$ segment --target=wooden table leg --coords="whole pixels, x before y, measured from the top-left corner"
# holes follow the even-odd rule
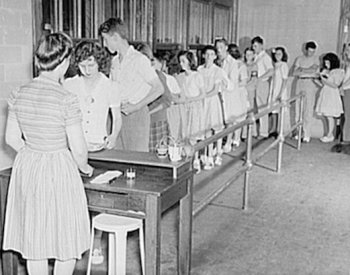
[[[10,251],[2,251],[1,255],[2,261],[2,271],[4,275],[17,275],[18,273],[18,256],[14,253]]]
[[[161,237],[161,218],[160,197],[153,195],[147,195],[146,204],[145,232],[145,265],[146,275],[160,275],[160,259]]]
[[[3,242],[3,232],[5,217],[5,212],[9,183],[9,179],[10,179],[9,175],[1,175],[0,178],[0,274],[7,275],[17,275],[18,273],[18,257],[14,252],[10,251],[2,251],[1,249]]]
[[[193,186],[193,178],[187,179],[187,192],[186,196],[181,199],[179,207],[180,207],[179,216],[179,229],[178,252],[178,274],[182,275],[186,275],[190,274],[191,260],[191,252],[192,230],[192,208],[193,192],[192,194]]]

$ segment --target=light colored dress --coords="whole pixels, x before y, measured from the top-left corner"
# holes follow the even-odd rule
[[[278,62],[275,64],[274,73],[272,78],[271,91],[271,95],[269,99],[269,104],[273,104],[278,100],[276,99],[286,100],[287,98],[287,90],[286,86],[282,92],[281,90],[283,82],[284,80],[285,82],[288,78],[288,66],[286,62]],[[273,113],[278,113],[278,111],[273,111]]]
[[[286,100],[290,97],[288,93],[287,86],[281,91],[282,85],[283,85],[283,81],[287,81],[288,79],[288,70],[289,72],[288,66],[286,62],[277,62],[275,65],[273,78],[272,78],[270,103],[274,103],[277,99]],[[285,110],[284,117],[283,132],[286,133],[290,130],[290,113],[289,109]],[[271,112],[274,113],[279,113],[279,111],[278,110]]]
[[[287,99],[287,91],[286,87],[282,92],[281,90],[283,82],[283,81],[288,79],[288,66],[286,62],[277,62],[275,65],[273,79],[272,77],[272,81],[271,90],[272,88],[270,102],[271,103],[275,102],[279,97],[283,100]]]
[[[222,104],[220,101],[219,94],[208,96],[204,99],[204,126],[206,133],[212,129],[216,131],[220,131],[224,128],[223,119],[223,111]],[[219,84],[224,86],[223,82],[228,83],[228,79],[224,70],[215,64],[208,68],[203,65],[198,67],[198,72],[203,76],[204,82],[205,92],[208,93],[214,89],[215,85]]]
[[[185,108],[186,116],[187,120],[187,124],[183,130],[183,136],[189,139],[193,142],[204,138],[204,104],[203,100],[198,100],[190,102],[184,104]],[[202,76],[196,71],[191,71],[189,74],[185,73],[180,73],[176,78],[182,91],[186,98],[190,99],[199,96],[202,90],[204,90],[204,81]]]
[[[240,79],[247,78],[247,70],[243,71],[244,67],[242,67],[243,63],[240,61],[235,59],[228,54],[227,57],[223,60],[222,65],[223,70],[225,71],[228,77],[229,81],[228,88],[222,93],[223,97],[224,105],[224,118],[226,123],[231,123],[235,122],[239,118],[241,118],[246,115],[247,111],[247,96],[243,96],[247,94],[246,88],[242,89],[239,86]]]
[[[257,70],[257,66],[255,63],[249,64],[245,63],[245,64],[247,68],[248,78],[248,82],[251,81],[252,81],[249,86],[248,84],[246,87],[248,95],[249,106],[250,110],[254,109],[256,104],[256,94],[257,76],[258,72]],[[256,110],[253,111],[256,112]]]
[[[239,97],[240,95],[239,102],[240,107],[239,109],[237,105],[237,115],[239,116],[239,120],[245,119],[246,117],[247,112],[250,107],[248,95],[248,92],[246,86],[240,86],[239,88],[238,86]],[[248,80],[248,71],[247,67],[245,63],[239,60],[239,70],[238,77],[239,83],[245,80]]]
[[[320,115],[334,117],[339,117],[343,112],[343,108],[339,90],[339,88],[333,88],[327,85],[324,85],[320,92],[315,111]],[[343,69],[334,69],[329,72],[328,79],[339,87],[343,80],[345,74]]]
[[[38,77],[12,94],[9,100],[9,119],[18,124],[25,138],[25,146],[18,152],[13,165],[8,194],[4,231],[3,249],[18,251],[25,259],[38,260],[52,258],[60,260],[79,259],[82,253],[89,248],[89,219],[86,196],[78,168],[68,148],[67,140],[66,127],[81,123],[81,114],[77,97],[65,90],[57,83],[42,77]]]
[[[171,104],[167,110],[167,117],[169,125],[169,132],[172,137],[176,140],[178,140],[182,139],[182,131],[181,131],[183,123],[187,123],[185,119],[180,115],[182,114],[180,106],[184,104]],[[169,89],[170,93],[176,96],[180,96],[181,90],[175,77],[171,75],[164,73],[164,75],[166,78],[166,83]]]

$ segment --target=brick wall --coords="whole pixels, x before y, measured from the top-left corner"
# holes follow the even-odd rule
[[[12,90],[29,81],[32,77],[32,54],[33,50],[32,33],[32,12],[31,1],[25,0],[0,0],[0,169],[11,166],[15,154],[13,150],[5,144],[4,139],[7,115],[7,98]]]

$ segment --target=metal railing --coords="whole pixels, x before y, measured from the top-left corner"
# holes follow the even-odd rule
[[[258,113],[254,114],[253,112],[249,113],[246,119],[232,126],[228,127],[222,131],[198,143],[194,147],[194,151],[197,152],[205,148],[209,145],[224,137],[240,128],[246,126],[248,127],[247,134],[245,156],[245,164],[235,172],[230,179],[223,183],[220,187],[216,189],[199,202],[197,206],[192,213],[194,217],[196,215],[208,205],[220,194],[242,175],[244,174],[242,210],[246,210],[248,207],[249,191],[249,182],[250,174],[254,165],[268,152],[276,146],[278,146],[276,164],[276,173],[280,172],[282,163],[283,145],[285,141],[285,137],[291,134],[294,130],[298,130],[297,150],[300,150],[301,146],[301,138],[303,119],[304,94],[299,94],[292,98],[274,103],[272,106],[262,109]],[[257,154],[253,157],[252,153],[253,149],[252,131],[254,123],[260,118],[268,115],[274,110],[278,110],[278,137],[262,151]],[[295,104],[300,104],[298,120],[292,125],[288,131],[284,131],[285,115],[292,105],[293,101]]]

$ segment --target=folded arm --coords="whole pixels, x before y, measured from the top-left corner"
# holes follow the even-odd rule
[[[140,101],[138,103],[134,104],[129,103],[125,104],[122,105],[122,107],[121,111],[125,114],[127,115],[135,112],[152,102],[164,93],[164,88],[159,78],[157,77],[150,82],[151,88],[147,95]]]

